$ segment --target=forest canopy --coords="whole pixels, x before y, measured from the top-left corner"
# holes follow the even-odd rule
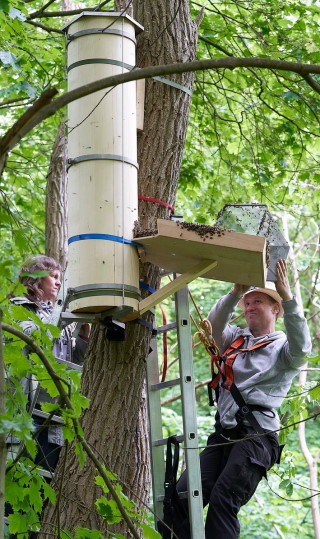
[[[294,387],[282,410],[283,423],[291,424],[284,462],[269,481],[270,489],[262,488],[253,502],[243,513],[243,537],[314,537],[310,500],[309,469],[301,453],[295,429],[301,418],[307,419],[307,438],[312,463],[317,467],[319,448],[319,382],[318,378],[320,291],[319,273],[320,135],[319,130],[320,108],[320,4],[318,0],[272,0],[268,2],[248,0],[213,1],[189,2],[192,20],[199,20],[197,54],[197,61],[220,61],[219,68],[202,68],[195,72],[187,134],[179,178],[175,211],[187,221],[213,225],[223,204],[265,203],[292,245],[290,277],[296,294],[300,293],[312,334],[314,346],[307,379]],[[40,105],[53,102],[67,94],[65,58],[66,38],[63,28],[73,17],[85,10],[111,10],[120,8],[111,1],[98,4],[89,1],[73,4],[56,0],[0,0],[0,72],[1,76],[0,105],[2,143],[11,129],[16,140],[11,150],[2,154],[3,173],[0,178],[1,289],[1,307],[6,308],[8,295],[23,292],[16,284],[19,266],[26,256],[45,251],[46,187],[52,152],[59,126],[65,122],[65,134],[69,130],[66,107],[59,108],[20,137],[21,119],[40,98]],[[151,57],[156,58],[156,46],[165,37],[170,44],[175,42],[174,23],[182,3],[158,0],[169,18],[161,27],[149,28]],[[190,286],[202,313],[206,314],[216,299],[230,287],[227,283],[198,280]],[[181,410],[176,401],[169,402],[175,395],[168,390],[164,414],[168,433],[174,433],[177,425],[181,425]],[[213,418],[207,410],[204,391],[200,389],[197,393],[200,438],[203,444]],[[261,68],[256,60],[292,62],[297,66],[318,66],[309,72],[277,68],[275,63]],[[196,379],[199,384],[209,375],[198,346],[195,350]],[[172,300],[166,300],[165,307],[169,316],[173,316]],[[262,506],[266,515],[263,524],[257,523]],[[235,67],[231,64],[241,59],[246,67]],[[173,355],[177,343],[173,340],[169,345]],[[298,523],[295,506],[302,513]],[[31,426],[23,424],[23,435]],[[168,147],[168,157],[176,151]],[[157,180],[170,183],[170,177]],[[133,17],[137,7],[133,1]],[[52,92],[47,101],[46,92]],[[283,440],[289,432],[283,431]]]

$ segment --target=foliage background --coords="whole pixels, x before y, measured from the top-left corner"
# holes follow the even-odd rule
[[[310,86],[310,82],[295,74],[253,69],[221,70],[198,73],[193,98],[188,136],[182,165],[176,211],[189,221],[213,224],[220,209],[226,203],[262,202],[267,204],[281,227],[283,214],[287,215],[290,237],[296,257],[303,301],[313,334],[315,358],[319,353],[319,199],[320,188],[319,149],[319,88]],[[226,56],[257,56],[320,64],[319,1],[274,0],[267,2],[240,1],[218,2],[207,0],[203,3],[191,2],[193,14],[197,15],[203,4],[206,8],[200,30],[198,58],[212,58]],[[66,90],[64,56],[64,36],[61,29],[66,20],[60,17],[42,17],[45,3],[38,0],[30,2],[0,0],[0,58],[1,80],[0,99],[1,131],[2,135],[42,91],[52,85],[61,93]],[[59,124],[65,117],[65,111],[61,111],[37,127],[18,144],[10,154],[4,174],[0,179],[1,285],[1,305],[6,304],[7,293],[13,292],[19,267],[24,257],[44,251],[44,223],[46,178],[52,147]],[[262,483],[257,493],[260,503],[255,498],[242,511],[242,537],[302,537],[313,537],[309,500],[288,502],[280,497],[292,499],[308,497],[308,472],[300,452],[295,430],[288,437],[285,459],[277,471],[270,474],[269,483],[279,495],[274,495],[266,483]],[[230,287],[227,283],[197,280],[190,287],[204,317],[217,298]],[[297,417],[302,405],[310,416],[318,411],[320,395],[315,389],[303,404],[296,398],[286,401],[283,412],[285,421]],[[205,388],[197,391],[200,441],[204,444],[212,424],[213,412],[208,410]],[[180,405],[176,401],[165,407],[165,422],[168,433],[173,434],[182,427]],[[195,351],[195,369],[197,383],[209,377],[209,362],[200,346]],[[308,443],[314,456],[318,453],[319,423],[318,419],[308,423],[307,432]],[[308,389],[318,384],[318,371],[312,371],[308,379]],[[280,488],[279,473],[293,481]],[[169,336],[172,358],[176,353],[176,339]],[[173,316],[172,300],[166,300],[166,312]],[[59,12],[62,3],[54,1],[49,9]],[[168,390],[163,399],[171,398],[172,390]],[[175,377],[175,363],[168,372]],[[81,7],[91,7],[90,2],[82,2]],[[298,387],[293,387],[292,395],[301,391]],[[319,77],[313,76],[316,85],[320,83]],[[112,10],[111,2],[104,7]],[[309,364],[317,368],[315,360]]]

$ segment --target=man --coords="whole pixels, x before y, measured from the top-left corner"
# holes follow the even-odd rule
[[[277,264],[277,280],[274,288],[273,283],[268,283],[267,288],[250,289],[246,286],[235,284],[232,290],[218,301],[209,314],[213,335],[222,356],[237,339],[241,337],[236,356],[231,369],[237,391],[230,391],[230,385],[225,367],[228,363],[221,362],[221,367],[224,372],[219,382],[218,410],[214,432],[209,436],[207,446],[200,456],[201,473],[204,505],[209,504],[205,528],[206,539],[234,539],[239,536],[240,528],[237,515],[241,507],[249,501],[261,479],[279,458],[281,451],[276,432],[279,427],[279,418],[275,408],[280,406],[290,387],[291,382],[311,350],[311,341],[305,318],[291,293],[285,260],[279,260]],[[174,505],[174,531],[179,539],[190,539],[190,532],[187,499],[179,497]],[[243,310],[248,326],[244,329],[228,324],[237,302]],[[185,472],[177,483],[178,494],[187,491],[187,480]],[[286,333],[275,330],[276,319],[283,314]],[[249,414],[238,414],[244,403],[251,409]]]

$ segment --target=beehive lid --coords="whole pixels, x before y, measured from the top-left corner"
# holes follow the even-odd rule
[[[127,14],[123,12],[106,11],[100,10],[102,11],[83,11],[77,15],[69,21],[63,26],[62,25],[62,30],[66,32],[69,28],[74,23],[81,18],[86,17],[91,17],[93,18],[102,17],[106,18],[107,17],[119,19],[120,18],[126,19],[134,25],[136,34],[141,33],[144,29],[144,27]]]
[[[266,239],[260,236],[245,234],[229,230],[224,230],[218,227],[166,220],[158,220],[156,234],[140,237],[135,240],[143,246],[138,249],[142,262],[151,262],[167,271],[182,274],[191,270],[202,260],[208,259],[217,260],[217,266],[202,276],[210,279],[255,286],[264,287],[267,273],[266,248]]]

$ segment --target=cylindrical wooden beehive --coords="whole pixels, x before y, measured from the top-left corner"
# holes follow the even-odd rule
[[[68,108],[68,237],[69,248],[68,259],[68,281],[71,312],[99,312],[110,308],[123,306],[137,309],[139,294],[138,258],[136,246],[132,240],[132,232],[138,209],[137,177],[136,82],[132,82],[100,91],[71,103]],[[116,13],[92,13],[85,12],[67,26],[68,52],[68,89],[72,90],[93,81],[125,72],[135,65],[136,29],[139,25],[129,17]]]

